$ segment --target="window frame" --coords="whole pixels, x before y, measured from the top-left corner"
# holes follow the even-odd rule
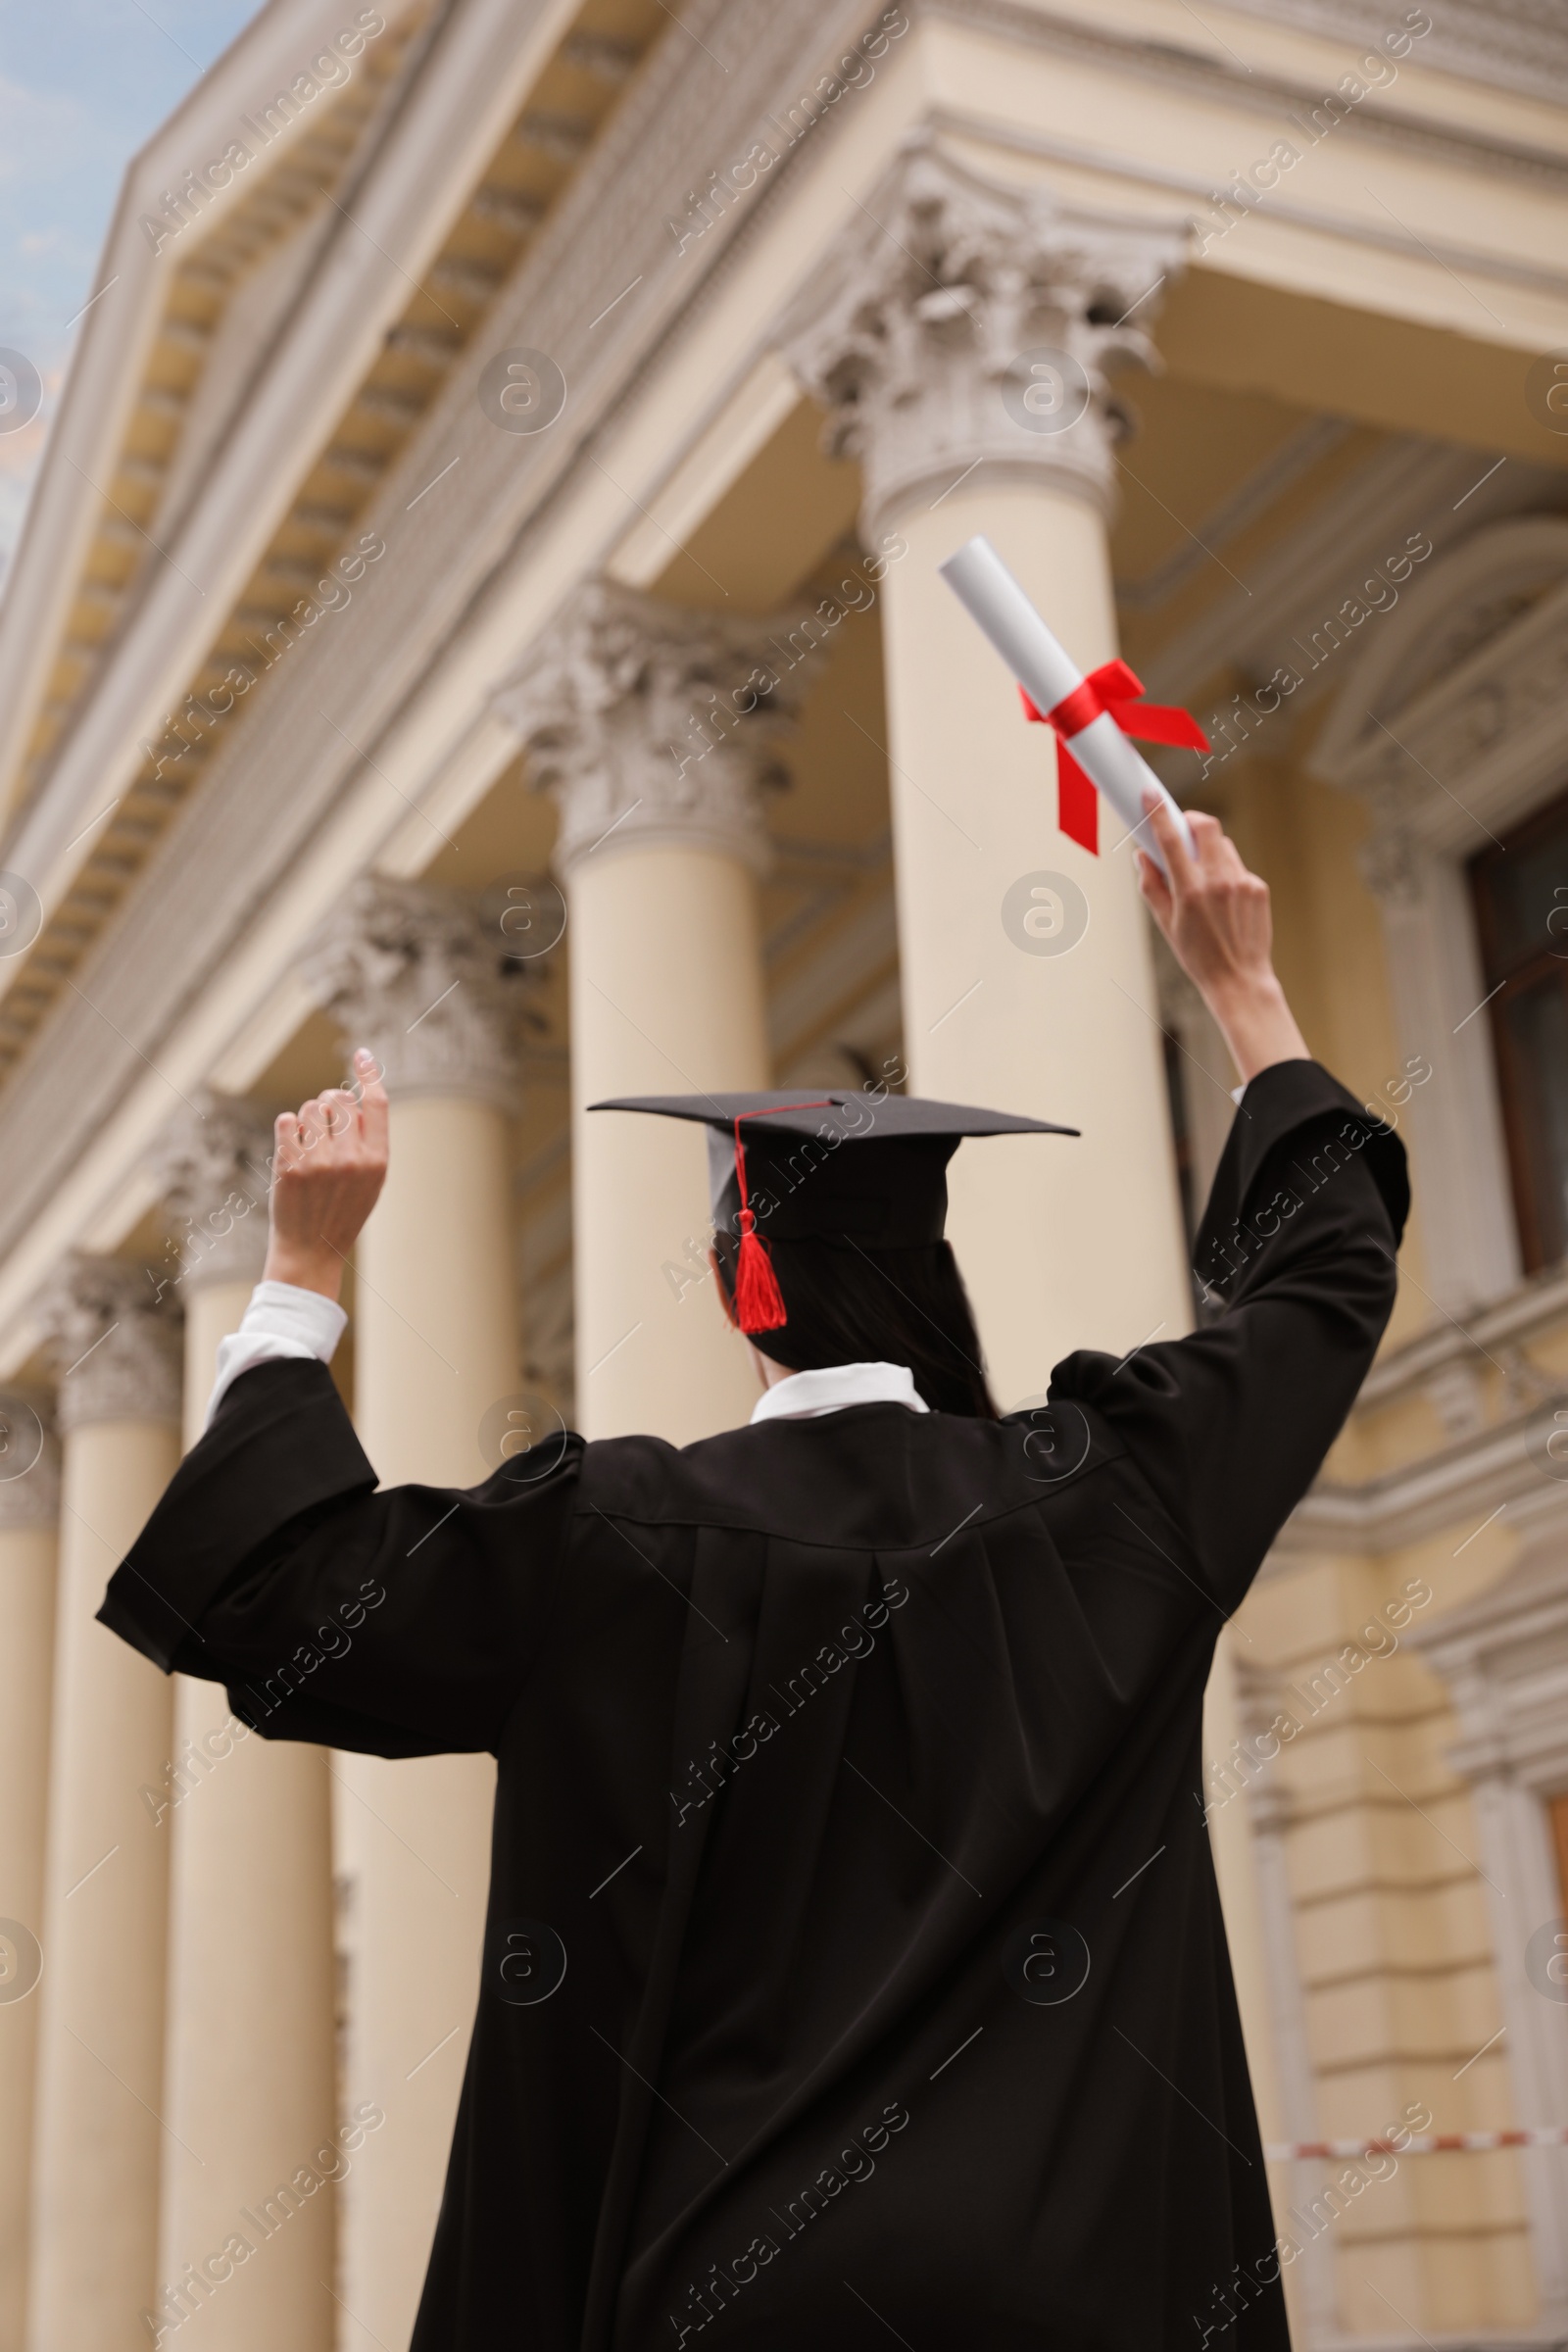
[[[1545,1211],[1537,1195],[1537,1158],[1531,1127],[1528,1079],[1506,1018],[1509,1004],[1547,978],[1555,978],[1563,994],[1568,997],[1568,954],[1544,946],[1509,962],[1497,907],[1486,884],[1503,856],[1529,851],[1542,840],[1560,835],[1564,846],[1564,871],[1568,877],[1568,793],[1560,793],[1511,827],[1499,841],[1469,858],[1466,870],[1484,985],[1489,987],[1488,1013],[1498,1100],[1522,1269],[1527,1277],[1561,1265],[1568,1256],[1568,1217],[1563,1218],[1563,1247],[1554,1250],[1547,1247]]]

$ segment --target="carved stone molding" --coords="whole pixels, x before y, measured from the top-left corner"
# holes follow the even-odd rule
[[[766,794],[788,782],[781,751],[828,630],[810,615],[745,620],[684,609],[598,580],[581,588],[494,696],[494,708],[515,729],[528,755],[533,785],[555,795],[563,820],[555,859],[564,873],[590,855],[612,855],[656,841],[715,848],[763,872],[771,858],[763,812]]]
[[[1469,1600],[1411,1631],[1407,1638],[1445,1683],[1453,1699],[1460,1740],[1447,1759],[1469,1780],[1514,1771],[1532,1788],[1552,1792],[1568,1773],[1568,1489],[1538,1477],[1508,1514],[1521,1539],[1519,1553],[1507,1571]]]
[[[54,1401],[45,1392],[7,1388],[0,1391],[0,1531],[52,1524],[59,1512],[59,1446],[53,1423]]]
[[[1474,1438],[1487,1427],[1486,1391],[1479,1358],[1467,1356],[1445,1363],[1423,1385],[1423,1393],[1439,1416],[1446,1438],[1451,1442]]]
[[[1493,978],[1483,965],[1468,861],[1568,785],[1568,517],[1536,514],[1489,523],[1426,560],[1402,585],[1397,607],[1373,622],[1354,653],[1345,647],[1343,684],[1306,760],[1310,771],[1360,799],[1372,821],[1358,857],[1362,874],[1379,902],[1398,1054],[1403,1067],[1422,1071],[1408,1105],[1432,1301],[1441,1313],[1461,1319],[1507,1294],[1520,1277],[1520,1257],[1492,1029]]]
[[[181,1280],[186,1288],[259,1279],[266,1252],[270,1134],[267,1123],[245,1103],[204,1093],[193,1111],[179,1113],[153,1152],[152,1168],[173,1224],[173,1241],[179,1251]]]
[[[868,541],[904,507],[952,485],[963,471],[1006,483],[1048,475],[1109,513],[1115,495],[1114,446],[1131,421],[1108,379],[1118,366],[1157,364],[1148,332],[1163,288],[1182,269],[1189,233],[1185,223],[1133,223],[1062,202],[1046,188],[994,182],[954,160],[925,136],[909,141],[818,276],[785,314],[776,340],[801,381],[830,412],[824,445],[831,456],[858,458],[866,476],[862,523]]]
[[[1533,795],[1549,788],[1563,773],[1562,715],[1568,705],[1568,518],[1533,514],[1491,525],[1432,563],[1405,588],[1401,608],[1380,623],[1380,633],[1349,671],[1308,760],[1312,771],[1368,799],[1380,831],[1408,832],[1440,851],[1475,849],[1483,822],[1514,819]]]
[[[1420,838],[1414,819],[1415,791],[1403,755],[1391,745],[1389,753],[1380,757],[1378,772],[1361,787],[1372,812],[1372,827],[1356,855],[1362,877],[1373,894],[1389,907],[1416,907],[1424,902],[1430,858]]]
[[[80,1255],[68,1263],[39,1302],[38,1321],[48,1341],[57,1375],[57,1418],[63,1433],[92,1422],[116,1420],[179,1421],[181,1399],[180,1317],[169,1295],[157,1299],[145,1269],[115,1259]]]
[[[393,1095],[455,1094],[476,1097],[510,1111],[514,1105],[516,1074],[512,1038],[513,1011],[502,971],[501,942],[489,942],[470,905],[458,895],[424,885],[367,876],[354,886],[339,916],[322,929],[304,960],[305,977],[320,1003],[335,1017],[349,1046],[365,1045],[373,1053]]]

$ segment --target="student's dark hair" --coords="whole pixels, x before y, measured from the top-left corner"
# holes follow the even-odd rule
[[[949,1243],[894,1250],[868,1250],[811,1240],[769,1240],[769,1251],[788,1319],[784,1328],[751,1336],[762,1352],[796,1372],[853,1362],[892,1362],[908,1367],[920,1396],[932,1410],[989,1419],[1000,1417],[987,1384],[970,1300]],[[738,1243],[721,1232],[714,1244],[726,1292],[733,1300]]]

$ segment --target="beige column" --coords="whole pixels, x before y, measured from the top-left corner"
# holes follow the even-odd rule
[[[329,2352],[335,2336],[333,2189],[327,2184],[301,2194],[300,2168],[324,2182],[338,2176],[346,2159],[334,2146],[334,1984],[329,1786],[323,1749],[253,1737],[232,1713],[222,1685],[176,1677],[173,1740],[158,1802],[172,1867],[159,2283],[166,2326],[198,2313],[207,2352]],[[189,1447],[203,1429],[219,1342],[236,1328],[266,1255],[268,1129],[242,1106],[211,1097],[164,1140],[157,1167],[180,1251],[179,1294],[184,1301],[184,1439]],[[263,2215],[264,2203],[290,2182],[286,2226]],[[235,2231],[252,2250],[244,2261],[212,2260]]]
[[[799,697],[804,663],[760,699],[750,681],[781,667],[772,637],[789,623],[728,621],[598,583],[583,589],[496,698],[527,748],[534,784],[553,791],[562,811],[557,862],[568,892],[577,1423],[591,1438],[643,1430],[682,1444],[745,1420],[756,1397],[755,1378],[706,1278],[708,1174],[704,1130],[585,1109],[603,1097],[762,1089],[769,1079],[756,885],[769,854],[761,808],[766,787],[784,780],[777,750]]]
[[[54,1401],[40,1393],[0,1391],[0,2344],[22,2344],[24,2328],[32,2132],[44,1883],[59,1482],[58,1449],[51,1425]]]
[[[45,1307],[58,1364],[63,1453],[55,1671],[45,1887],[28,2346],[42,2352],[145,2352],[157,2262],[158,2190],[168,2125],[162,2116],[169,1838],[154,1816],[172,1733],[172,1686],[154,1666],[94,1620],[108,1580],[157,1501],[179,1458],[178,1327],[140,1267],[91,1258],[74,1263]]]
[[[1082,1140],[1035,1138],[965,1147],[952,1168],[950,1232],[972,1293],[995,1390],[1004,1409],[1045,1389],[1052,1365],[1079,1346],[1123,1352],[1190,1327],[1191,1296],[1168,1114],[1151,930],[1121,826],[1102,803],[1098,857],[1057,830],[1054,744],[1048,729],[1024,722],[1014,682],[939,575],[939,564],[975,533],[987,535],[1085,672],[1117,654],[1107,526],[1115,496],[1115,445],[1127,422],[1105,378],[1117,362],[1153,360],[1146,330],[1182,258],[1183,232],[1096,215],[1035,188],[996,183],[927,145],[906,150],[780,331],[791,364],[829,411],[828,447],[863,466],[862,539],[887,562],[883,625],[903,996],[911,1092],[1057,1119],[1082,1128]],[[1277,2114],[1254,1861],[1245,1808],[1218,1824],[1215,1847],[1240,1999],[1265,2118]],[[1210,1688],[1210,1731],[1234,1720],[1233,1668],[1223,1645]]]
[[[1057,831],[1052,735],[1024,722],[1014,682],[939,575],[938,564],[976,532],[988,536],[1086,672],[1117,652],[1106,523],[1113,499],[1118,414],[1103,372],[1114,360],[1147,356],[1144,330],[1180,260],[1181,237],[1169,228],[1141,229],[1057,203],[1046,189],[1001,186],[925,147],[904,154],[782,330],[792,365],[830,411],[830,447],[860,458],[865,485],[861,537],[890,562],[883,591],[889,750],[906,1036],[912,1091],[1080,1124],[1082,1142],[1040,1139],[965,1148],[954,1165],[950,1231],[973,1294],[996,1390],[1004,1408],[1042,1390],[1054,1361],[1080,1345],[1122,1351],[1186,1327],[1189,1307],[1149,936],[1120,824],[1101,807],[1101,854],[1094,858]]]
[[[356,1425],[383,1483],[476,1484],[499,1464],[491,1432],[520,1386],[511,1199],[510,1110],[514,1087],[499,930],[491,946],[463,903],[420,886],[365,883],[344,928],[318,956],[315,978],[351,1044],[368,1044],[382,1065],[393,1103],[389,1181],[356,1256]],[[347,1906],[347,2106],[374,2101],[386,2118],[367,2138],[341,2194],[341,2284],[346,2347],[407,2344],[428,2258],[478,1988],[494,1779],[488,1755],[397,1760],[342,1755],[332,1760],[336,1847]]]

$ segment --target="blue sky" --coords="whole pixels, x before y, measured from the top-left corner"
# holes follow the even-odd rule
[[[35,426],[0,437],[0,577],[15,544],[48,422],[76,334],[67,325],[87,298],[125,164],[258,9],[257,0],[0,0],[0,347],[20,350],[35,365],[46,386],[43,412]]]

